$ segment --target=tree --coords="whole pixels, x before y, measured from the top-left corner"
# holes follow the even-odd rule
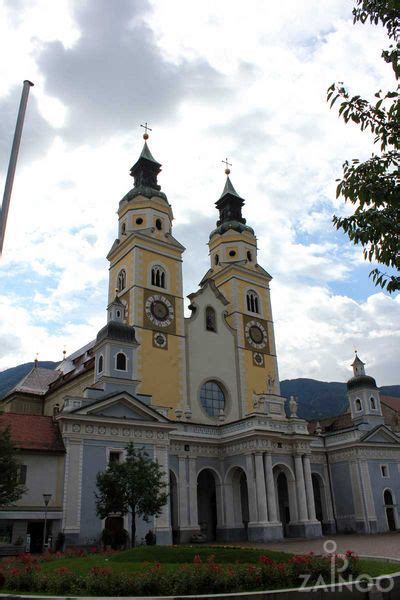
[[[340,99],[339,115],[347,122],[352,121],[360,127],[361,131],[368,130],[374,135],[374,143],[380,145],[380,152],[374,154],[364,162],[354,159],[350,162],[346,160],[343,165],[343,178],[338,182],[336,197],[342,196],[356,207],[353,214],[348,217],[333,216],[333,221],[337,229],[342,229],[354,244],[360,244],[363,248],[364,258],[369,261],[373,260],[391,269],[389,273],[375,268],[369,273],[375,284],[390,292],[400,289],[400,107],[399,86],[393,91],[375,93],[376,102],[371,103],[357,95],[351,97],[342,82],[328,87],[327,98],[331,107]],[[392,66],[396,81],[400,76],[400,19],[399,0],[357,0],[353,10],[354,22],[364,23],[369,20],[372,24],[385,26],[389,39],[394,43],[381,52],[384,61]]]
[[[151,516],[159,516],[163,507],[167,501],[168,495],[166,491],[167,485],[164,480],[165,474],[161,469],[159,463],[152,460],[143,449],[136,450],[133,443],[129,443],[126,448],[127,453],[125,461],[120,463],[114,462],[109,465],[106,471],[97,474],[97,487],[100,493],[96,494],[96,508],[98,516],[104,518],[114,513],[122,515],[131,514],[131,545],[135,546],[136,528],[136,519],[141,516],[147,523]]]
[[[19,481],[20,466],[15,457],[17,451],[14,447],[11,438],[10,428],[8,427],[0,431],[0,507],[7,506],[12,504],[21,498],[26,489]]]

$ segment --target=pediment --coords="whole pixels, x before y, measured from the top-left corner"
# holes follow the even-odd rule
[[[361,439],[362,442],[374,443],[389,444],[400,444],[400,437],[397,435],[386,426],[384,425],[380,425],[373,430],[366,433]]]
[[[150,406],[146,405],[137,398],[126,392],[119,392],[110,396],[98,400],[73,412],[77,414],[88,415],[94,415],[116,419],[127,420],[132,420],[146,422],[152,422],[169,423],[168,419],[159,413]]]

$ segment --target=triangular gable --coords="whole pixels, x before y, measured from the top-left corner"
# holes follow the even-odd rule
[[[195,298],[204,293],[204,292],[208,287],[212,291],[216,298],[218,298],[224,305],[228,305],[229,302],[217,287],[214,281],[210,279],[208,279],[197,292],[192,293],[187,296],[192,303]]]
[[[149,406],[145,404],[138,399],[127,392],[118,392],[101,399],[87,406],[74,411],[75,414],[88,415],[94,415],[115,418],[166,423],[169,423],[169,420]]]
[[[390,430],[387,426],[383,425],[379,425],[371,431],[367,432],[361,439],[362,442],[366,442],[371,443],[400,444],[400,437]]]

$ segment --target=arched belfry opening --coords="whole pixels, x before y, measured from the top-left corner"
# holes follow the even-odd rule
[[[214,473],[209,469],[204,469],[199,473],[197,483],[198,521],[201,533],[206,536],[207,541],[215,541],[217,533],[217,510],[216,487],[216,482]]]

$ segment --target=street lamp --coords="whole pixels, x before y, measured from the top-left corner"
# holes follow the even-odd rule
[[[45,506],[45,512],[44,529],[43,548],[43,552],[45,549],[45,547],[47,535],[47,513],[48,505],[52,497],[52,494],[43,494],[43,498]]]

